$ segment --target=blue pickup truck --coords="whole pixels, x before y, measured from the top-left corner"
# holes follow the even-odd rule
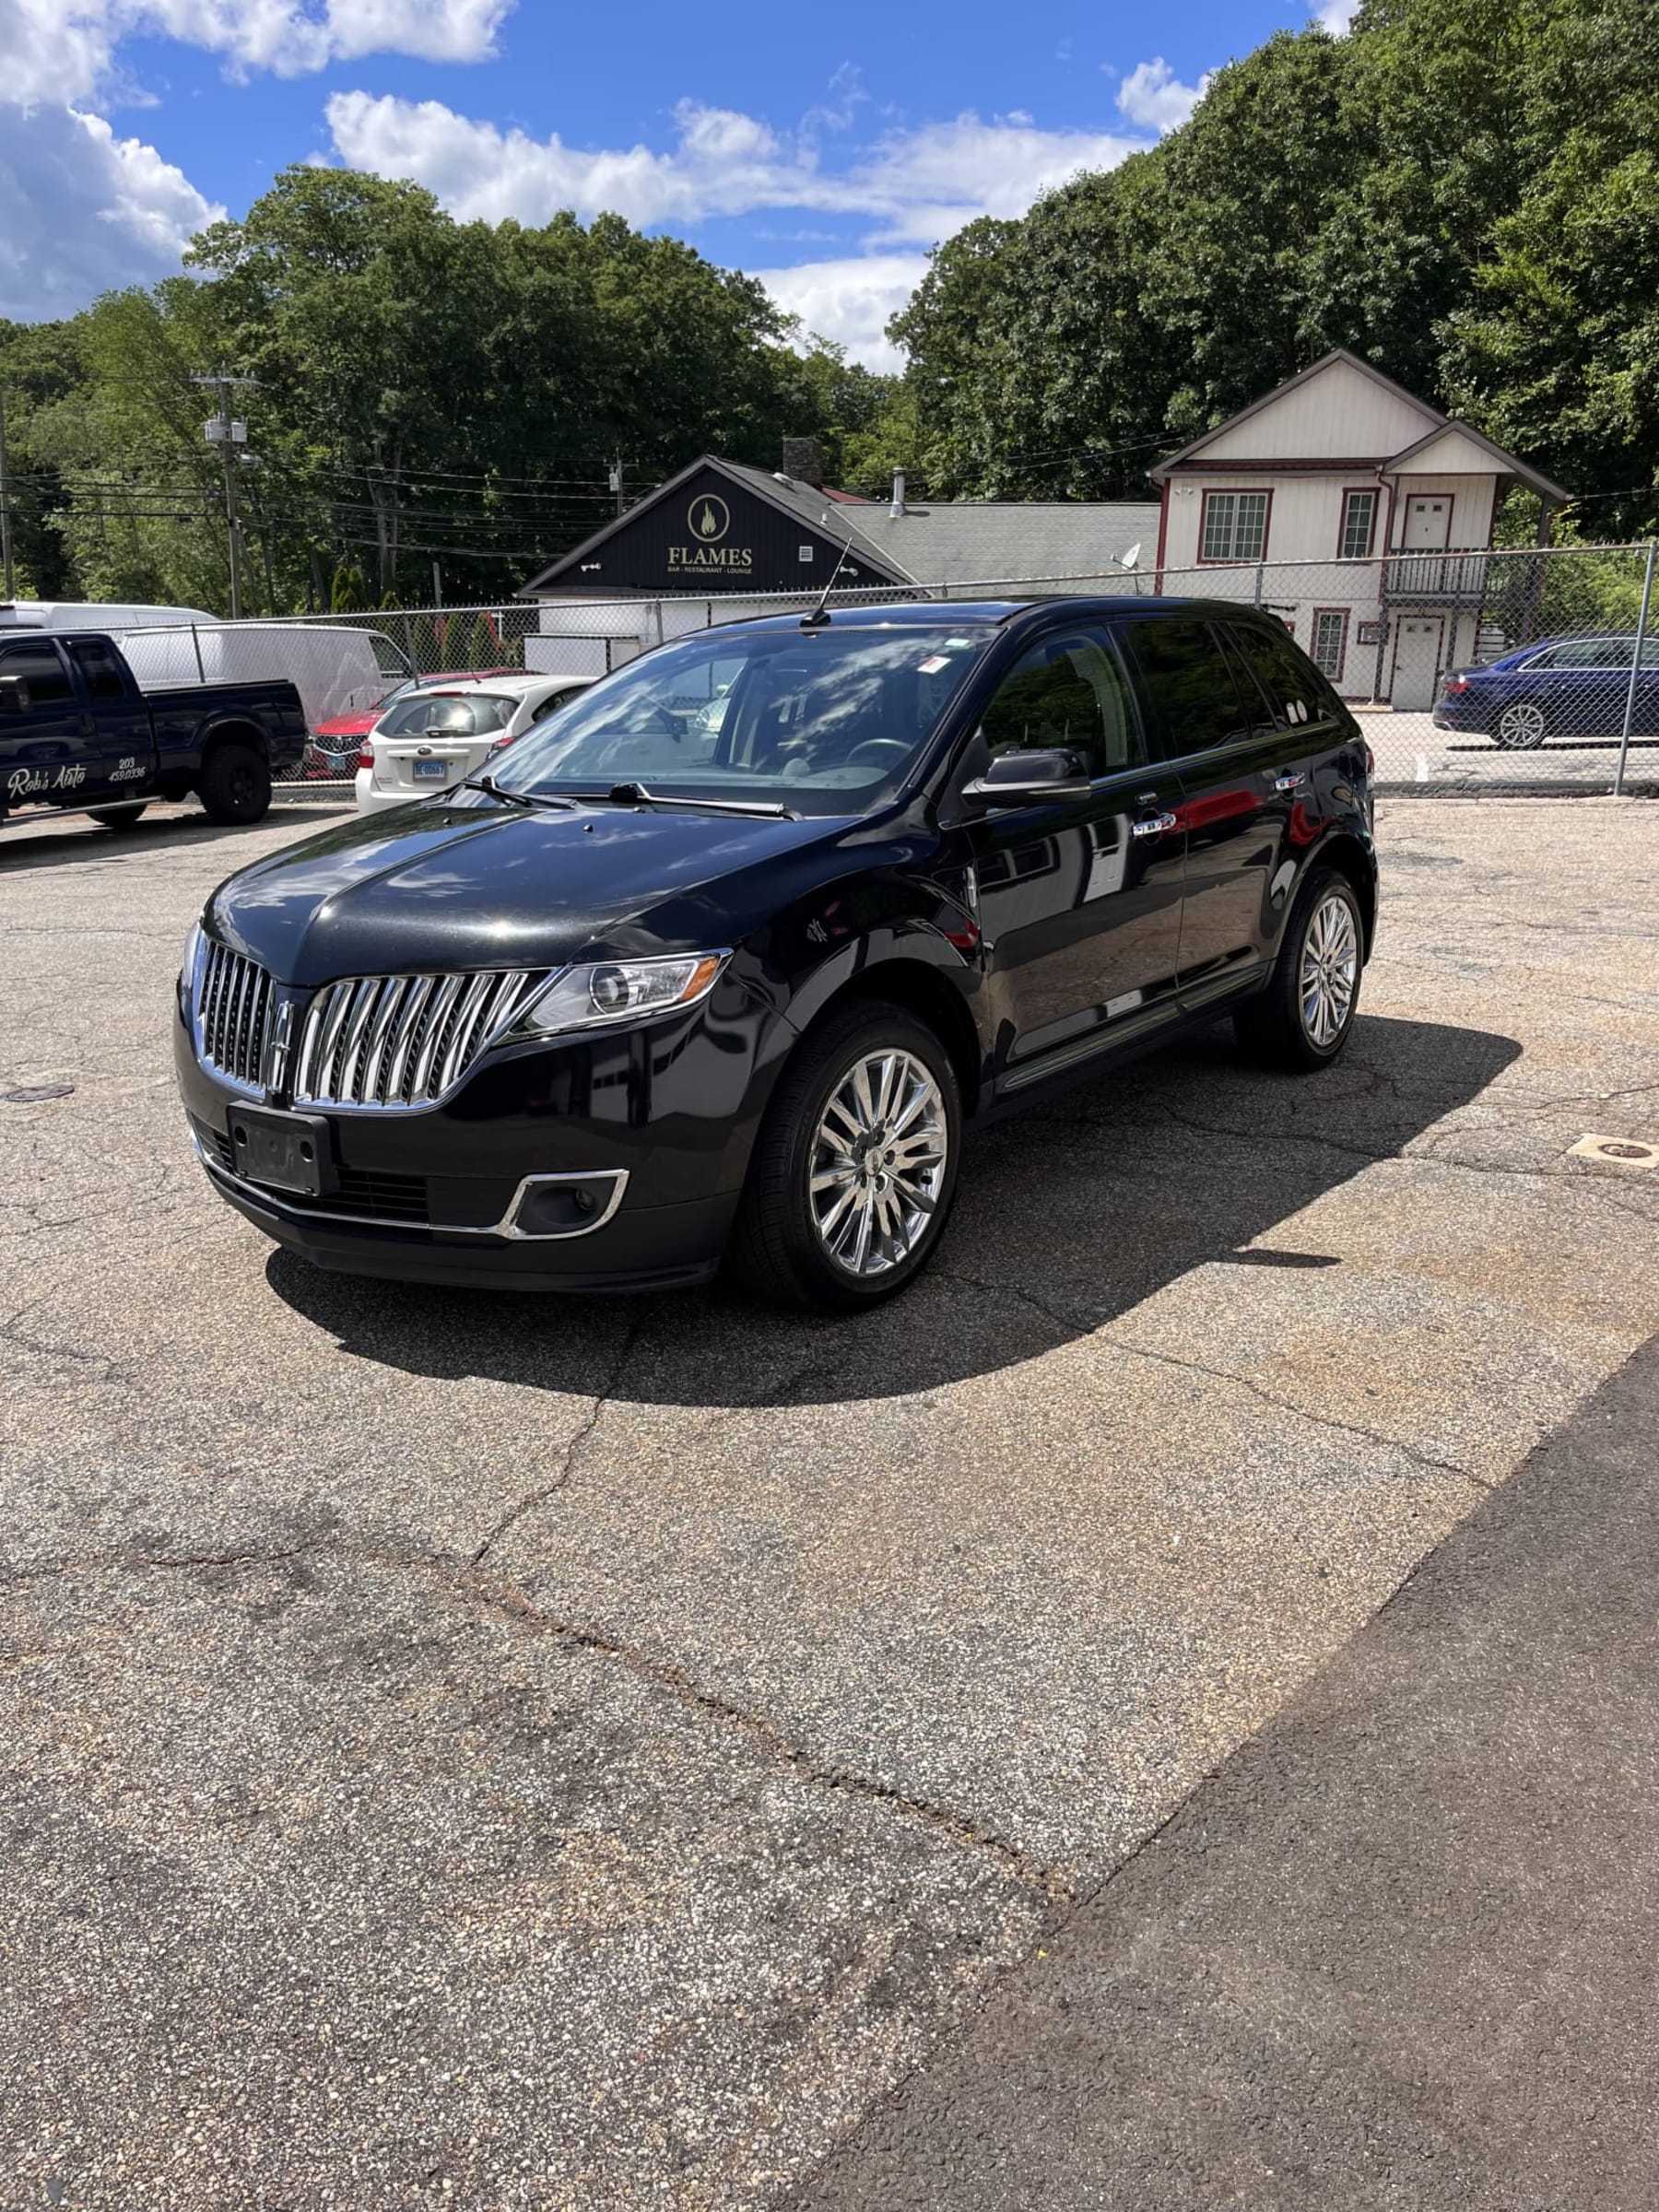
[[[210,820],[230,825],[260,819],[269,806],[272,777],[298,764],[306,740],[305,717],[297,688],[283,680],[206,684],[143,692],[115,641],[101,633],[0,632],[0,824],[62,810],[82,812],[114,830],[128,827],[154,799],[177,800],[194,791]]]

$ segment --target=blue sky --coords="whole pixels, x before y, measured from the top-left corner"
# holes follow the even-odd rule
[[[1077,168],[1107,166],[1183,118],[1210,68],[1317,13],[1340,29],[1346,0],[1178,0],[1154,10],[1026,0],[1018,8],[981,0],[843,0],[840,6],[641,2],[615,7],[533,0],[0,0],[0,313],[25,320],[71,312],[103,288],[171,272],[190,232],[222,208],[240,214],[286,162],[311,158],[418,179],[459,216],[541,221],[567,205],[587,218],[606,206],[762,277],[782,304],[872,365],[891,365],[881,325],[917,278],[928,246],[979,213],[1014,214]]]

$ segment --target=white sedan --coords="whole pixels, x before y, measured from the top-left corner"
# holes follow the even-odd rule
[[[358,810],[371,812],[403,805],[453,786],[477,771],[492,749],[538,725],[588,686],[592,677],[525,675],[469,679],[412,692],[391,705],[363,742],[355,783]]]

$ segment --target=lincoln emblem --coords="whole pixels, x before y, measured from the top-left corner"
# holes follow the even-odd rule
[[[688,516],[691,535],[698,541],[706,544],[715,544],[726,535],[730,522],[729,512],[725,502],[716,495],[701,494],[692,501]]]

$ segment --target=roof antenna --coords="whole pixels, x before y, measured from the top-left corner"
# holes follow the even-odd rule
[[[827,604],[840,574],[852,556],[853,531],[850,524],[846,542],[814,608],[800,618],[800,629],[810,631],[828,626],[830,620]]]

